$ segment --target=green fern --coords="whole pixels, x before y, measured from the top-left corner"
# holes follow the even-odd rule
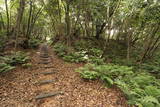
[[[85,72],[80,72],[82,78],[87,79],[93,80],[98,78],[99,74],[97,72],[93,71],[83,71]]]
[[[136,105],[139,107],[160,107],[159,103],[160,101],[160,80],[157,79],[153,76],[148,73],[142,72],[135,73],[132,71],[132,67],[122,66],[112,64],[102,65],[90,64],[88,64],[78,70],[80,71],[78,72],[83,73],[89,79],[92,75],[88,73],[95,72],[98,76],[95,78],[99,78],[104,81],[105,84],[110,87],[113,85],[115,85],[121,89],[124,93],[128,101],[128,104],[131,105]],[[86,73],[86,74],[84,73],[85,71]]]
[[[152,86],[146,86],[145,89],[145,94],[149,96],[152,96],[158,99],[159,97],[160,99],[160,89],[156,88],[158,87]]]
[[[0,64],[0,72],[7,72],[12,70],[16,67],[14,67],[7,64],[4,63]]]
[[[100,80],[103,80],[109,88],[110,87],[114,84],[113,78],[112,80],[110,77],[104,76],[99,77],[102,79]]]
[[[141,97],[143,98],[139,99],[139,101],[143,106],[144,107],[160,107],[160,103],[159,102],[155,97],[151,96],[144,96],[146,97]]]
[[[3,62],[13,66],[26,63],[31,59],[24,53],[19,51],[20,52],[13,53],[13,54],[9,56],[1,57],[0,59],[4,61]]]

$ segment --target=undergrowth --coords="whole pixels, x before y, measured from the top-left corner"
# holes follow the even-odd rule
[[[82,78],[87,79],[92,79],[92,80],[96,79],[100,79],[109,87],[113,87],[111,86],[115,85],[121,89],[124,93],[126,97],[128,100],[128,104],[132,105],[136,105],[139,107],[159,107],[160,105],[160,80],[157,79],[153,76],[148,73],[140,71],[136,73],[134,72],[132,67],[116,65],[114,64],[97,65],[93,64],[88,64],[83,67],[76,70],[76,71],[80,73]]]
[[[67,47],[65,44],[61,43],[57,43],[54,45],[54,49],[58,56],[63,58],[65,61],[72,62],[77,62],[75,63],[83,62],[90,63],[76,70],[76,72],[79,72],[82,78],[86,80],[94,80],[99,79],[105,83],[107,87],[118,86],[116,87],[120,88],[125,95],[129,105],[135,105],[139,107],[160,107],[160,80],[158,79],[160,76],[160,58],[154,58],[157,59],[153,61],[149,61],[142,64],[140,64],[136,62],[136,57],[134,60],[131,56],[130,61],[126,61],[126,50],[122,46],[116,47],[116,49],[109,49],[111,52],[107,54],[108,55],[102,57],[103,52],[102,49],[99,48],[92,44],[93,45],[91,45],[84,41],[80,41],[82,42],[78,42],[73,46],[75,47]],[[105,57],[111,63],[107,64],[105,63],[105,59],[103,57]],[[120,53],[114,50],[118,49],[117,48],[122,51]],[[137,56],[138,57],[137,53],[135,56]]]
[[[38,47],[41,43],[41,41],[37,39],[33,38],[34,39],[31,39],[28,41],[29,43],[28,42],[29,48],[34,48],[32,49],[38,48]]]
[[[25,68],[30,60],[30,58],[23,52],[17,51],[19,52],[13,53],[11,55],[5,56],[1,56],[0,59],[0,72],[5,72],[13,70],[15,67],[15,66],[19,65],[23,65],[23,67],[25,63]]]
[[[6,35],[5,37],[6,33],[5,31],[0,31],[0,52],[3,52],[5,47],[6,41]]]
[[[82,48],[78,50],[78,49],[75,48],[77,47],[73,48],[72,47],[72,52],[69,46],[68,48],[65,44],[61,43],[58,43],[54,45],[54,50],[59,57],[63,57],[61,58],[68,62],[77,62],[75,63],[84,62],[88,62],[98,64],[102,64],[104,63],[104,59],[100,57],[102,57],[102,52],[101,50],[96,48],[84,49]]]

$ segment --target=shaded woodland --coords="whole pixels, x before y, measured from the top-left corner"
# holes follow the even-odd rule
[[[160,107],[160,33],[160,0],[0,0],[0,72],[4,72],[11,71],[16,68],[17,65],[21,65],[25,68],[30,68],[32,64],[29,57],[25,52],[31,50],[38,50],[41,44],[47,44],[58,57],[66,62],[76,64],[84,64],[84,66],[75,70],[84,80],[98,80],[103,81],[106,87],[111,88],[115,86],[122,91],[129,106],[148,107]]]

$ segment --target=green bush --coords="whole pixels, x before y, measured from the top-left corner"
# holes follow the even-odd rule
[[[81,53],[83,52],[68,52],[69,48],[65,45],[61,43],[58,43],[54,45],[54,50],[59,57],[62,57],[65,61],[70,62],[77,62],[75,63],[81,62],[85,62],[86,60],[84,57],[85,54]]]
[[[105,58],[94,57],[96,56],[91,56],[88,60],[89,63],[97,64],[98,65],[105,64],[104,59]]]
[[[29,48],[38,48],[39,44],[40,46],[41,41],[37,39],[30,39],[28,45],[29,43]]]
[[[128,103],[132,105],[136,105],[140,107],[142,106],[143,107],[159,107],[160,105],[159,106],[160,98],[160,86],[159,82],[160,82],[159,80],[155,79],[156,78],[150,75],[145,73],[140,73],[142,74],[131,75],[130,77],[121,79],[122,80],[118,79],[115,82],[115,83],[125,94],[128,100]],[[151,106],[152,105],[154,106]]]
[[[101,57],[103,53],[103,51],[99,49],[95,48],[93,48],[89,49],[89,53],[88,51],[89,55],[90,55],[98,57]]]
[[[86,49],[87,45],[88,45],[87,41],[81,40],[79,42],[75,42],[74,45],[74,46],[77,51],[81,51],[85,49]]]
[[[82,62],[86,62],[88,60],[84,58],[84,54],[77,52],[73,53],[71,53],[63,57],[64,60],[70,62],[76,62],[77,63]]]
[[[1,61],[0,66],[0,72],[5,72],[10,71],[15,68],[16,65],[22,65],[24,67],[30,67],[30,65],[32,64],[28,63],[30,59],[29,58],[25,53],[18,51],[20,52],[12,53],[11,55],[7,56],[0,57],[0,63]]]
[[[133,74],[132,69],[131,67],[123,66],[115,65],[111,64],[105,65],[100,65],[90,64],[86,64],[88,65],[84,65],[86,66],[77,70],[80,74],[81,73],[88,71],[86,72],[90,71],[94,71],[98,73],[101,79],[102,77],[105,81],[106,80],[105,78],[107,77],[112,79],[114,80],[116,78],[121,78],[126,76],[129,75]]]
[[[67,46],[62,43],[56,43],[54,46],[54,50],[58,56],[62,57],[66,55],[67,53]]]
[[[82,67],[76,70],[76,72],[79,72],[82,78],[87,79],[92,79],[90,80],[97,79],[99,77],[99,73],[93,70],[94,65],[92,64],[87,64],[89,65],[85,65],[85,67]]]
[[[12,66],[14,66],[26,63],[29,61],[29,57],[24,53],[19,51],[20,52],[13,53],[13,54],[9,56],[1,57],[1,60],[5,61],[3,62]]]
[[[98,49],[94,48],[92,48],[88,51],[83,50],[83,49],[81,50],[73,49],[73,52],[67,52],[69,51],[69,47],[68,47],[62,43],[56,43],[54,46],[54,50],[59,57],[63,57],[61,58],[68,62],[77,62],[75,63],[84,62],[88,62],[98,64],[104,64],[104,60],[105,59],[101,58],[102,54],[102,51]],[[78,51],[75,51],[76,50]]]
[[[93,71],[83,71],[85,72],[80,72],[82,78],[87,79],[94,80],[92,79],[97,79],[99,75],[97,72]]]
[[[156,65],[158,64],[152,64],[154,63],[150,64],[144,63],[146,64],[142,64],[140,67],[140,68],[149,72],[150,73],[155,74],[155,75],[158,79],[160,76],[160,64]]]

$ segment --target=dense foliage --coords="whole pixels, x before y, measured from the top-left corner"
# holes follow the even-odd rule
[[[106,85],[110,87],[114,85],[115,85],[121,89],[124,93],[125,94],[127,99],[128,99],[128,104],[132,105],[136,105],[139,107],[159,107],[160,105],[160,80],[157,79],[153,76],[145,72],[140,71],[138,72],[133,72],[132,67],[122,66],[112,64],[98,65],[90,64],[88,64],[84,67],[80,68],[76,71],[80,73],[82,78],[87,79],[101,79]]]
[[[19,51],[15,53],[10,54],[12,55],[4,56],[0,57],[0,72],[5,72],[13,70],[15,67],[15,66],[20,65],[22,65],[26,67],[28,64],[29,66],[29,60],[30,60],[28,56],[29,55],[27,55],[24,53]]]
[[[129,104],[141,107],[160,107],[160,88],[159,84],[160,74],[160,59],[159,55],[160,49],[159,50],[160,42],[160,4],[159,0],[4,0],[0,2],[0,56],[2,54],[0,65],[0,72],[4,72],[12,70],[17,65],[21,65],[25,68],[32,66],[28,61],[28,57],[23,53],[16,52],[18,48],[29,49],[27,48],[37,49],[42,42],[46,42],[52,45],[56,54],[64,60],[68,62],[83,63],[92,63],[80,69],[78,71],[84,79],[92,79],[90,80],[98,79],[103,80],[105,84],[110,87],[115,85],[123,91],[128,100]],[[3,56],[6,50],[14,47],[15,54],[8,56]]]
[[[72,62],[77,62],[75,63],[82,62],[87,62],[99,64],[103,64],[104,63],[104,59],[102,57],[101,59],[102,53],[102,51],[96,48],[85,49],[81,48],[81,50],[77,50],[77,47],[68,47],[64,44],[60,43],[58,43],[54,45],[54,50],[57,54],[58,56],[63,58],[65,61]]]

